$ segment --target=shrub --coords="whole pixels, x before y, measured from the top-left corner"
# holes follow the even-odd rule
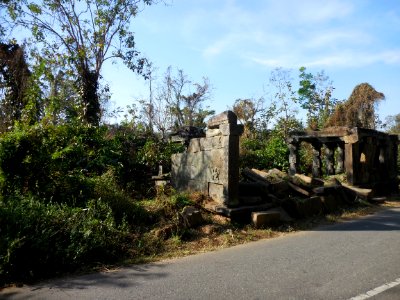
[[[268,169],[277,168],[284,171],[288,170],[289,163],[288,161],[289,151],[287,146],[284,140],[278,135],[270,135],[270,137],[264,141],[256,140],[247,140],[242,143],[242,149],[240,157],[240,167],[246,167],[260,169]]]
[[[50,275],[78,268],[82,263],[91,264],[101,261],[116,260],[124,254],[124,247],[130,237],[125,220],[119,226],[114,222],[112,210],[102,199],[89,201],[86,208],[73,208],[57,203],[44,203],[32,197],[20,197],[0,202],[0,281],[28,280],[32,278],[46,277]]]

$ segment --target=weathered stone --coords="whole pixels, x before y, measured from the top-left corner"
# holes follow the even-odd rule
[[[222,135],[226,136],[229,135],[239,136],[242,134],[243,134],[244,129],[243,125],[231,124],[221,124],[219,127],[219,129]]]
[[[282,207],[277,207],[268,210],[265,212],[276,212],[280,214],[280,221],[285,222],[292,222],[294,219],[291,217],[289,215]]]
[[[188,228],[192,228],[202,224],[204,221],[200,211],[196,208],[192,206],[185,206],[180,214],[181,218],[182,216],[183,225]]]
[[[288,181],[288,186],[294,191],[304,196],[309,197],[311,193],[306,190],[300,187],[289,182]]]
[[[199,138],[195,138],[190,140],[187,150],[188,153],[193,153],[201,151],[201,147],[200,140]]]
[[[212,117],[208,120],[207,125],[208,129],[220,128],[219,127],[219,125],[224,124],[237,124],[237,118],[236,114],[231,111],[226,111],[224,112],[219,114]]]
[[[353,186],[348,185],[343,183],[342,186],[347,190],[361,198],[366,199],[370,199],[373,195],[373,190],[371,189],[358,188]]]
[[[317,215],[322,213],[323,211],[323,205],[320,197],[318,196],[313,196],[305,199],[297,202],[298,208],[298,210],[301,216],[305,217]]]
[[[239,182],[239,196],[243,197],[250,196],[259,196],[268,195],[269,191],[268,187],[257,182]]]
[[[290,154],[289,155],[289,174],[292,175],[296,174],[298,169],[299,169],[299,163],[298,144],[296,143],[291,143],[288,145]]]
[[[321,176],[322,172],[321,171],[322,162],[321,161],[321,143],[319,142],[314,142],[310,145],[312,145],[312,153],[313,157],[312,166],[312,176],[317,178]]]
[[[282,198],[286,197],[290,189],[288,182],[285,180],[281,180],[281,181],[273,183],[270,184],[270,188],[271,192],[272,193],[276,196],[280,198]]]
[[[327,194],[329,195],[325,195],[321,196],[321,200],[324,206],[324,210],[329,213],[332,212],[337,211],[341,202],[339,199],[339,202],[337,196],[331,194]]]
[[[325,183],[321,180],[317,178],[313,178],[305,175],[303,174],[298,174],[296,173],[291,179],[293,183],[299,186],[309,188],[317,186],[321,186]]]
[[[206,137],[212,137],[221,135],[221,130],[218,128],[214,129],[208,129],[206,132]]]
[[[239,203],[243,205],[254,205],[262,203],[263,201],[262,197],[258,196],[239,196]]]
[[[320,146],[325,145],[326,170],[325,171],[326,175],[345,172],[347,181],[350,185],[370,188],[374,188],[386,182],[388,187],[386,194],[398,189],[397,180],[397,162],[398,136],[389,135],[385,133],[370,129],[360,128],[343,128],[330,128],[318,131],[298,132],[294,133],[288,138],[290,154],[289,160],[290,166],[290,174],[293,175],[298,167],[298,146],[303,142],[310,143],[313,147],[313,168],[312,173],[314,177],[319,177],[321,172],[320,168],[321,162]],[[335,164],[335,159],[337,159],[337,164]]]
[[[261,211],[259,212],[252,212],[251,216],[252,222],[255,227],[259,228],[264,226],[277,224],[280,220],[280,213],[276,211]]]
[[[222,184],[218,184],[210,182],[209,181],[208,188],[208,195],[213,199],[219,203],[225,203],[228,201],[227,196],[224,192],[224,185]]]

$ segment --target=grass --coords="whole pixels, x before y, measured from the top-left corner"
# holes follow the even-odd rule
[[[254,227],[250,224],[244,225],[232,223],[228,219],[218,215],[206,214],[203,216],[207,223],[195,229],[189,229],[179,234],[174,234],[169,238],[162,242],[162,247],[154,250],[152,255],[142,255],[126,261],[124,263],[143,263],[175,258],[201,253],[213,251],[263,239],[269,239],[289,235],[301,231],[311,230],[316,227],[322,225],[328,225],[373,214],[387,207],[400,207],[400,199],[393,198],[381,205],[369,205],[363,204],[353,207],[345,207],[334,213],[312,217],[273,227],[268,227],[259,229]]]

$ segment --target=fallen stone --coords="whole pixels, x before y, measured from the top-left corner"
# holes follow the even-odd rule
[[[280,220],[280,213],[276,211],[261,211],[259,212],[252,212],[251,217],[253,225],[257,228],[263,227],[264,226],[277,224]]]
[[[259,196],[239,196],[239,203],[243,205],[254,205],[263,203],[263,198]]]
[[[183,225],[188,228],[192,228],[202,224],[204,220],[201,214],[200,210],[192,206],[185,206],[180,214],[180,217],[181,215]]]
[[[309,192],[302,188],[289,182],[288,183],[289,187],[296,192],[303,195],[304,196],[308,197],[310,196],[310,192]]]
[[[288,192],[290,189],[288,182],[284,180],[283,180],[273,183],[270,184],[270,189],[271,193],[280,198],[284,198],[287,196]]]
[[[365,200],[372,198],[373,194],[373,190],[371,189],[360,188],[348,185],[343,183],[342,186],[349,192]]]
[[[321,200],[321,197],[317,196],[314,196],[309,198],[300,200],[301,201],[297,201],[297,206],[300,216],[305,217],[313,216],[321,214],[323,211],[323,204]]]
[[[267,212],[278,212],[280,215],[280,221],[285,222],[292,222],[294,219],[291,217],[289,215],[282,207],[277,207],[266,211]]]
[[[269,182],[263,177],[258,174],[252,170],[251,170],[248,168],[244,168],[242,171],[242,175],[246,178],[254,182],[256,182],[263,186],[268,188],[269,184]]]
[[[327,194],[329,195],[325,195],[321,196],[321,200],[324,206],[324,210],[328,213],[330,213],[338,210],[340,202],[335,195],[331,194]]]
[[[293,183],[299,185],[308,187],[323,186],[324,184],[324,182],[322,180],[315,178],[310,177],[303,174],[300,174],[296,173],[292,178]]]

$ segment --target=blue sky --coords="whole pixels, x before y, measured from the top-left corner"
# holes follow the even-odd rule
[[[386,100],[379,105],[380,118],[400,113],[400,13],[400,0],[330,0],[326,1],[314,0],[264,0],[238,1],[232,0],[166,0],[168,5],[162,3],[145,8],[132,22],[132,28],[135,33],[138,50],[152,61],[157,68],[160,78],[168,66],[181,69],[195,82],[200,82],[203,76],[208,77],[213,88],[209,106],[217,112],[225,110],[234,103],[234,99],[265,96],[265,91],[271,71],[278,67],[293,69],[293,76],[297,82],[299,67],[305,66],[309,72],[316,73],[323,70],[333,82],[335,89],[333,96],[339,99],[347,99],[357,84],[367,82],[386,95]],[[120,64],[112,65],[105,65],[103,75],[110,85],[113,94],[112,101],[122,107],[133,103],[134,98],[147,97],[147,84]]]

